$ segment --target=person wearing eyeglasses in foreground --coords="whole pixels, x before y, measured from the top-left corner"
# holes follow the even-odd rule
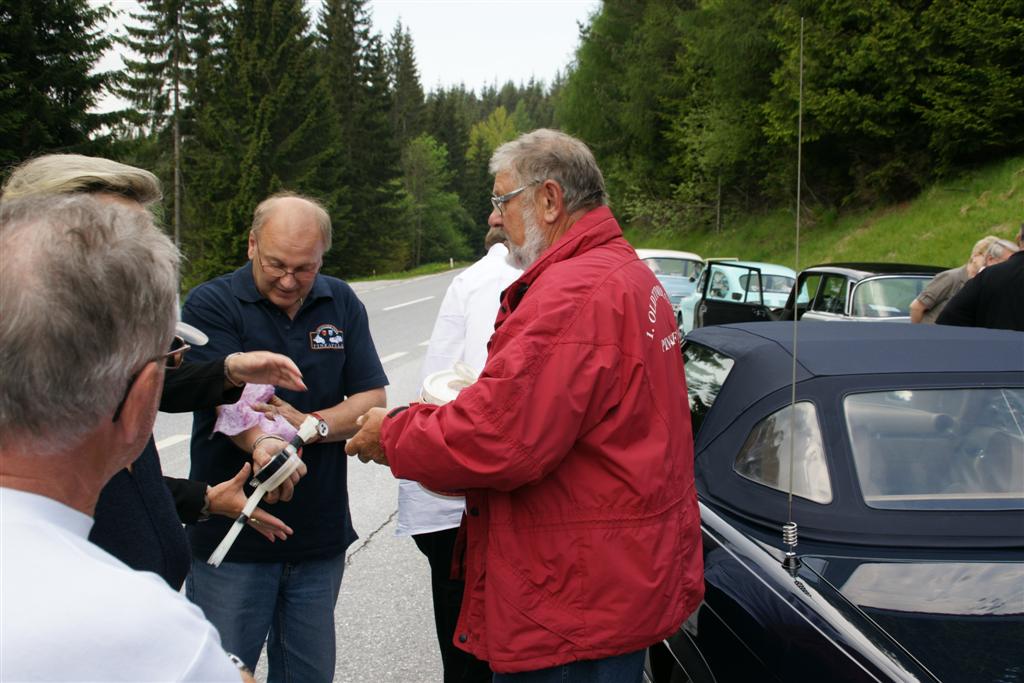
[[[248,465],[240,468],[234,477],[213,487],[202,481],[163,476],[155,440],[151,437],[141,453],[105,485],[96,507],[90,540],[134,568],[158,573],[174,590],[181,589],[192,561],[188,542],[181,524],[194,524],[212,515],[223,515],[233,520],[241,511],[247,497],[242,489],[252,470]],[[205,343],[206,337],[198,329],[178,323],[177,352],[170,355],[159,408],[166,412],[186,412],[238,401],[245,383],[272,384],[296,390],[305,389],[298,369],[287,357],[262,351],[212,358],[204,362],[189,362],[184,345]],[[143,211],[159,201],[162,195],[159,180],[148,171],[107,159],[73,154],[51,154],[30,159],[14,169],[3,185],[0,202],[29,197],[90,194],[100,200]],[[261,509],[249,521],[250,528],[270,541],[287,539],[292,530],[275,516]],[[277,491],[268,500],[276,500]]]
[[[0,571],[0,675],[4,680],[143,681],[252,681],[222,650],[217,632],[189,602],[153,573],[136,571],[87,540],[97,499],[108,480],[135,459],[152,432],[166,364],[177,352],[166,352],[174,329],[178,255],[170,241],[155,228],[148,213],[86,195],[13,200],[0,203],[0,349]]]
[[[336,666],[334,611],[344,570],[345,550],[356,538],[349,512],[344,441],[357,430],[356,419],[372,407],[385,405],[387,379],[371,339],[366,310],[346,282],[318,273],[331,243],[331,217],[316,200],[285,192],[264,200],[255,208],[248,244],[249,264],[197,287],[186,297],[181,319],[209,334],[209,344],[189,351],[200,360],[252,349],[265,349],[286,355],[295,362],[309,386],[306,392],[282,391],[269,407],[318,417],[318,439],[303,448],[308,474],[293,489],[291,500],[275,504],[274,511],[295,533],[285,544],[270,544],[251,534],[240,536],[219,568],[205,562],[229,529],[229,520],[217,518],[188,529],[194,557],[185,592],[217,627],[226,646],[253,667],[267,641],[269,680],[331,681]],[[212,482],[226,481],[249,462],[260,467],[285,446],[281,437],[252,428],[230,437],[213,431],[218,413],[209,409],[194,414],[191,477]]]
[[[497,682],[607,681],[640,683],[646,647],[674,634],[702,599],[703,585],[700,527],[693,469],[693,447],[677,325],[669,298],[649,268],[638,259],[606,204],[603,176],[586,144],[561,132],[541,129],[498,147],[489,166],[495,177],[489,225],[502,228],[509,239],[510,262],[527,270],[504,291],[481,376],[444,407],[420,403],[388,412],[376,408],[361,419],[362,430],[346,444],[348,453],[390,466],[392,473],[436,491],[465,490],[465,592],[453,644],[490,664]]]

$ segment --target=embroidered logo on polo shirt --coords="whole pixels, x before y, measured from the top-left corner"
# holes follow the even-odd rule
[[[343,332],[331,324],[322,324],[316,328],[316,330],[310,333],[310,345],[312,350],[343,349],[344,347]]]

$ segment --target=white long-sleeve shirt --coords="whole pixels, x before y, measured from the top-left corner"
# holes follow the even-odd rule
[[[421,372],[421,381],[434,372],[451,369],[457,361],[463,361],[479,373],[484,366],[487,356],[487,344],[493,332],[502,291],[523,273],[506,262],[508,250],[502,243],[491,246],[487,254],[456,277],[449,286],[441,305],[431,336]],[[464,498],[438,495],[428,491],[415,482],[399,479],[397,535],[401,536],[438,531],[458,526],[464,509]]]

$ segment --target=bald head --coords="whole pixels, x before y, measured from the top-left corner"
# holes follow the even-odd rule
[[[256,207],[251,228],[251,234],[254,239],[258,240],[264,227],[272,217],[277,224],[294,226],[297,230],[300,225],[315,224],[320,231],[324,253],[330,249],[332,241],[332,228],[329,214],[319,202],[312,198],[289,192],[276,193],[262,202]]]

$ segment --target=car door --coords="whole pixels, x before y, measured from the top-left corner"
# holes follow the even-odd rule
[[[830,321],[848,319],[848,310],[849,280],[845,275],[837,274],[825,274],[820,283],[807,311],[802,315],[801,320],[815,320]]]
[[[737,264],[712,262],[707,266],[700,303],[696,307],[694,317],[694,327],[744,322],[768,321],[772,319],[768,307],[764,305],[762,276],[759,268]]]

